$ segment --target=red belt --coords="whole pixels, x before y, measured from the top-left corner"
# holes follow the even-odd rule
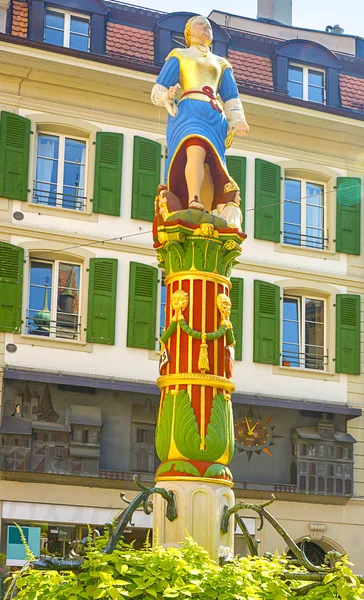
[[[210,103],[211,107],[215,110],[218,110],[219,113],[222,113],[222,109],[219,105],[218,100],[214,93],[214,90],[209,86],[205,86],[200,90],[190,90],[188,91],[183,93],[180,100],[182,100],[182,98],[191,94],[201,94],[206,96],[210,99]]]

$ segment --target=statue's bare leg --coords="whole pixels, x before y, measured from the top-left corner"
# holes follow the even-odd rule
[[[196,208],[200,210],[204,210],[204,207],[200,200],[201,190],[205,176],[204,164],[206,156],[206,151],[200,146],[194,145],[188,147],[186,151],[187,158],[185,170],[185,175],[188,192],[188,200],[190,208]]]

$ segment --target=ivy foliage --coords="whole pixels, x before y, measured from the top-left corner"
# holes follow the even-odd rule
[[[22,571],[16,580],[17,600],[97,600],[101,599],[124,600],[130,598],[148,600],[156,600],[168,598],[184,599],[255,600],[362,600],[364,588],[353,574],[346,558],[337,564],[335,572],[327,574],[322,584],[305,581],[289,580],[284,574],[293,569],[297,572],[297,567],[290,567],[286,558],[278,556],[258,558],[254,557],[236,558],[233,562],[221,567],[210,559],[208,553],[190,539],[178,547],[164,548],[158,545],[140,550],[121,544],[112,554],[106,555],[102,551],[107,539],[99,538],[95,545],[88,548],[82,569],[78,573],[28,570]]]

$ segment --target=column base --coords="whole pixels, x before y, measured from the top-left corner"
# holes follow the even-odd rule
[[[187,535],[191,536],[193,540],[208,551],[212,559],[218,561],[218,548],[222,546],[234,549],[234,527],[229,527],[228,534],[223,534],[220,529],[221,518],[224,506],[232,507],[235,502],[234,494],[229,484],[208,482],[201,480],[197,481],[185,480],[170,480],[159,477],[157,487],[163,487],[168,491],[172,491],[175,496],[178,516],[172,523],[165,517],[166,509],[166,503],[160,495],[154,496],[153,524],[154,531],[158,531],[160,545],[177,544],[184,541]]]

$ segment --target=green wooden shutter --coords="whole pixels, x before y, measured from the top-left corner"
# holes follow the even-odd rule
[[[118,261],[117,259],[111,259],[91,258],[90,263],[89,296],[88,301],[87,342],[113,345],[115,341],[116,296]]]
[[[246,158],[241,156],[226,156],[226,162],[229,174],[235,181],[238,185],[240,190],[240,196],[241,200],[240,205],[243,217],[243,222],[242,226],[243,232],[245,225],[245,210],[246,188]]]
[[[280,242],[280,210],[281,188],[281,171],[278,165],[260,159],[256,159],[255,164],[255,225],[254,234],[255,238],[276,242]]]
[[[360,230],[361,208],[361,179],[353,177],[339,177],[337,180],[337,200],[336,229],[336,251],[344,253],[358,255],[360,254]]]
[[[141,263],[131,262],[130,267],[129,296],[128,318],[127,347],[133,347],[155,350],[156,336],[156,318],[157,294],[158,272],[156,268]]]
[[[160,180],[161,148],[160,144],[148,139],[136,136],[134,140],[133,167],[132,204],[132,210],[131,215],[133,219],[139,219],[152,222],[154,218],[154,202]]]
[[[0,243],[0,331],[7,332],[19,332],[21,328],[22,290],[24,252],[22,248],[6,243]]]
[[[242,360],[242,341],[243,319],[243,298],[244,280],[240,278],[236,278],[232,277],[231,282],[232,286],[230,292],[230,297],[232,305],[231,314],[231,321],[236,342],[235,351],[235,360]]]
[[[122,163],[123,147],[123,135],[118,133],[98,132],[96,135],[96,151],[95,164],[94,187],[93,212],[104,214],[115,216],[120,216],[121,188]]]
[[[29,164],[30,128],[30,120],[6,111],[1,111],[0,138],[0,196],[11,199],[27,201],[28,176]]]
[[[279,365],[280,360],[280,288],[273,284],[262,281],[254,280],[254,362]]]
[[[360,295],[340,294],[336,296],[336,372],[358,375],[360,374]]]

